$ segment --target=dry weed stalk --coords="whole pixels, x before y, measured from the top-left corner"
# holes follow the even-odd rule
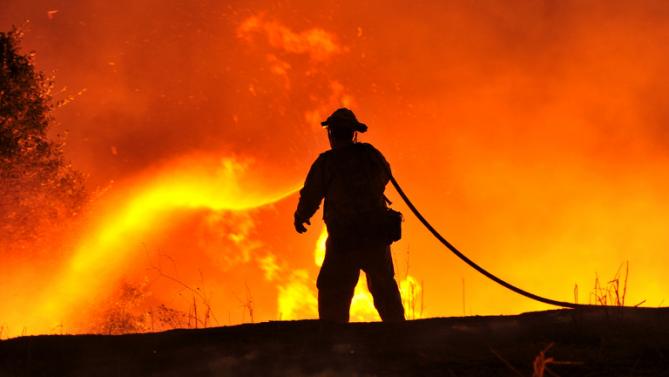
[[[629,270],[629,261],[626,261],[619,267],[613,279],[609,281],[603,286],[597,274],[596,277],[593,290],[591,293],[591,304],[593,300],[596,305],[609,306],[625,306],[625,300],[627,291],[627,287]],[[643,301],[636,305],[637,306],[644,302]]]
[[[402,303],[405,309],[406,316],[409,320],[422,318],[424,309],[424,281],[421,281],[420,284],[416,283],[413,279],[409,279],[410,259],[410,250],[407,246],[406,253],[406,262],[404,278],[408,285],[408,293],[407,297],[402,297]],[[417,288],[420,295],[420,302],[416,302],[416,295]]]
[[[241,300],[237,295],[233,293],[233,294],[243,309],[242,314],[242,322],[244,322],[245,314],[248,313],[249,317],[251,323],[254,323],[254,308],[253,297],[247,283],[245,283],[246,295],[245,299]]]
[[[533,372],[532,377],[543,377],[547,374],[553,377],[558,377],[560,376],[549,368],[548,365],[582,365],[582,362],[566,361],[558,361],[551,357],[547,357],[547,352],[555,345],[552,341],[533,359]],[[507,360],[499,354],[496,350],[489,348],[492,353],[514,374],[520,377],[524,377],[524,374],[517,369]]]
[[[187,318],[187,326],[198,328],[199,325],[204,328],[209,327],[211,319],[215,324],[219,323],[211,307],[211,298],[204,294],[200,288],[201,287],[193,287],[181,280],[164,272],[161,268],[153,266],[152,269],[156,271],[160,276],[172,281],[183,287],[187,290],[191,292],[192,305],[186,314]],[[198,313],[199,304],[200,305],[204,306],[204,313],[201,317]],[[162,255],[172,262],[176,269],[176,263],[173,258],[167,255]],[[202,286],[204,286],[204,278],[201,270],[199,272],[200,278]]]
[[[553,357],[545,357],[548,350],[553,347],[554,343],[551,342],[549,345],[536,356],[533,362],[533,373],[532,377],[543,377],[546,372],[552,376],[558,376],[548,368],[548,365],[556,362]]]
[[[535,358],[533,362],[533,372],[532,377],[543,377],[546,373],[550,376],[555,377],[559,377],[559,375],[550,369],[549,370],[548,365],[582,365],[582,362],[566,361],[558,361],[551,357],[547,357],[546,354],[555,344],[552,342],[547,345],[545,349],[539,352],[539,354]]]
[[[244,307],[248,310],[249,316],[251,323],[254,323],[254,309],[253,298],[250,290],[247,284],[244,285],[246,286],[247,298]]]

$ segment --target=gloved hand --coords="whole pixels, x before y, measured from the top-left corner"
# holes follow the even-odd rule
[[[294,226],[296,231],[301,234],[307,231],[307,229],[304,225],[305,223],[309,225],[311,225],[309,220],[305,220],[303,221],[296,219],[294,221]]]

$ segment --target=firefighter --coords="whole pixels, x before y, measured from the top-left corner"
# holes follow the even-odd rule
[[[404,310],[394,273],[389,241],[385,235],[383,216],[387,209],[387,204],[384,191],[390,177],[390,166],[380,152],[370,144],[357,142],[357,132],[366,132],[368,126],[359,122],[353,112],[346,108],[340,108],[321,123],[327,130],[331,149],[319,155],[309,170],[294,216],[294,227],[299,234],[307,231],[305,224],[310,225],[310,220],[324,198],[324,220],[328,231],[325,258],[317,279],[319,316],[321,320],[337,322],[348,322],[350,305],[361,269],[366,273],[368,287],[373,297],[375,307],[383,321],[398,322],[404,320]]]

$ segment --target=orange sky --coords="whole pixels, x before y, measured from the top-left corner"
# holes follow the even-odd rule
[[[25,49],[37,51],[37,67],[56,76],[56,86],[77,99],[56,112],[57,131],[68,130],[68,155],[74,165],[88,174],[91,188],[111,186],[91,210],[82,227],[72,231],[72,246],[50,260],[24,265],[3,277],[5,302],[22,302],[9,318],[22,317],[21,310],[34,310],[32,295],[50,296],[55,281],[88,287],[86,295],[69,297],[68,305],[104,306],[105,298],[124,281],[149,281],[153,299],[182,309],[181,290],[156,274],[156,265],[177,265],[170,273],[193,286],[207,285],[220,324],[245,322],[243,303],[252,295],[255,321],[277,319],[280,289],[295,282],[295,271],[304,271],[303,286],[314,283],[317,270],[312,253],[321,229],[318,220],[306,236],[295,234],[291,225],[295,194],[265,206],[300,185],[312,160],[328,145],[318,122],[340,105],[349,105],[371,130],[360,138],[379,147],[391,163],[397,178],[431,222],[468,255],[503,278],[542,295],[570,301],[578,283],[581,302],[587,302],[596,274],[609,280],[623,261],[630,261],[629,304],[664,305],[669,279],[664,271],[669,247],[667,190],[669,186],[667,123],[669,116],[666,39],[669,35],[669,6],[662,2],[575,1],[443,3],[337,2],[325,8],[313,2],[258,2],[72,1],[9,1],[0,4],[0,28],[26,24]],[[389,195],[407,216],[404,239],[394,247],[398,271],[403,278],[409,256],[409,274],[422,283],[426,316],[511,313],[548,308],[502,290],[473,273],[431,239],[389,188]],[[181,196],[203,198],[196,206],[178,196],[157,199],[139,212],[151,220],[142,226],[127,225],[132,236],[123,236],[109,252],[130,255],[94,287],[62,276],[90,239],[117,227],[126,210],[155,190],[160,193],[182,182],[183,173],[191,177]],[[79,332],[91,317],[69,312],[61,317]],[[221,166],[242,166],[234,175],[215,181]],[[243,199],[255,210],[230,213],[228,208]],[[217,182],[227,189],[233,181],[241,191],[214,195]],[[279,265],[275,276],[267,277],[268,257]]]

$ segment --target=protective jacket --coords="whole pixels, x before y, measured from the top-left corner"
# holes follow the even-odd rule
[[[353,144],[332,149],[321,154],[312,165],[300,193],[300,197],[295,215],[296,222],[303,222],[310,219],[320,206],[320,202],[324,199],[324,220],[331,236],[345,235],[349,237],[357,237],[372,234],[374,219],[379,219],[386,207],[384,191],[390,176],[390,166],[382,154],[369,143],[353,143]]]

